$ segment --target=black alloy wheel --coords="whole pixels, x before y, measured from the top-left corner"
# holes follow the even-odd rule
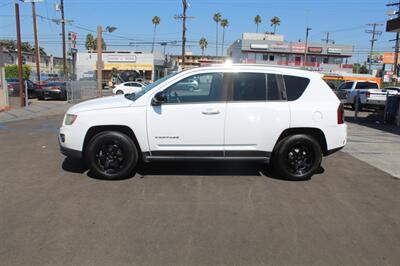
[[[138,160],[138,154],[137,149],[132,139],[128,136],[120,132],[110,131],[105,131],[94,136],[89,142],[85,151],[85,158],[90,168],[96,177],[103,179],[114,180],[123,179],[131,177]]]
[[[320,144],[314,137],[307,135],[300,134],[298,135],[293,135],[286,137],[279,141],[274,150],[272,160],[273,167],[276,169],[280,177],[290,180],[308,180],[317,170],[320,166],[322,159],[322,150]]]

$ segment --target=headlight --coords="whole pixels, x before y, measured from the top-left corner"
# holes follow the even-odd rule
[[[65,117],[65,125],[72,125],[75,121],[77,119],[77,115],[69,114],[68,113]]]

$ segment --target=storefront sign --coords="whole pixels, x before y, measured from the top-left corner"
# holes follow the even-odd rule
[[[253,49],[263,50],[267,50],[271,47],[267,44],[250,44],[250,48]]]
[[[342,53],[342,49],[338,48],[328,48],[327,51],[329,54],[340,54]]]
[[[137,59],[136,55],[126,54],[127,55],[119,54],[111,54],[107,56],[107,62],[112,63],[112,62],[125,63],[134,63],[138,60]]]
[[[383,55],[383,64],[394,64],[394,60],[395,54],[391,52],[385,52]],[[398,58],[398,63],[400,63],[400,55]]]
[[[292,43],[291,47],[292,51],[292,52],[297,53],[304,53],[305,51],[305,45],[301,43]]]
[[[276,42],[271,44],[270,43],[270,48],[271,50],[284,51],[288,51],[289,49],[289,44],[282,42]]]
[[[322,53],[323,49],[322,47],[308,47],[308,52],[311,53]]]

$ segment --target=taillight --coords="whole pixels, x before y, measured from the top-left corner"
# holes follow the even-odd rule
[[[368,91],[367,90],[366,95],[367,98],[370,97],[370,92]]]
[[[337,111],[337,123],[340,124],[344,124],[344,105],[341,103],[338,108]]]

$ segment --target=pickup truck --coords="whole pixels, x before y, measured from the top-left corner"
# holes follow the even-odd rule
[[[360,109],[365,107],[380,108],[384,107],[386,102],[387,91],[380,89],[378,84],[376,82],[366,81],[349,81],[343,83],[338,89],[336,93],[338,97],[344,105],[345,104],[350,105],[355,110],[357,98],[357,94],[359,94],[358,104]],[[389,91],[390,94],[396,94],[396,92]]]

